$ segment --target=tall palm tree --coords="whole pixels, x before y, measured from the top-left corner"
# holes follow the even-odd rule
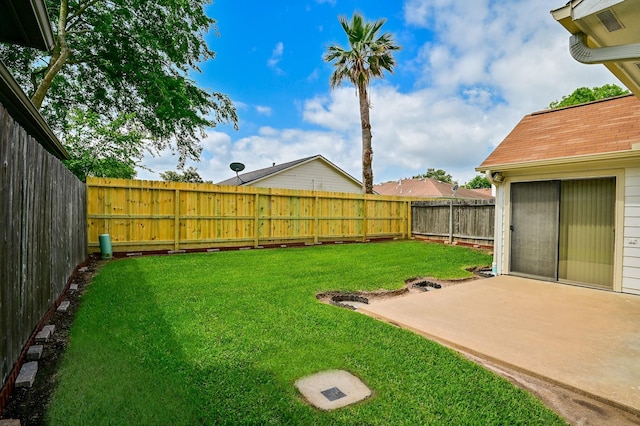
[[[348,38],[350,50],[346,50],[339,46],[330,46],[324,57],[325,62],[337,61],[333,64],[335,69],[330,78],[331,89],[341,86],[343,80],[347,79],[354,84],[359,100],[362,134],[363,191],[368,194],[373,193],[373,181],[372,160],[373,152],[371,142],[372,138],[369,112],[370,108],[370,102],[368,94],[368,87],[372,78],[383,78],[383,71],[386,70],[392,74],[395,61],[391,51],[399,50],[400,46],[395,45],[392,37],[388,32],[378,36],[378,32],[386,20],[382,19],[372,22],[366,22],[361,14],[355,12],[350,23],[344,15],[338,18]]]

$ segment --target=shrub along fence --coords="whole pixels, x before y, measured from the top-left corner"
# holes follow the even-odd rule
[[[417,201],[412,202],[412,232],[414,236],[443,241],[451,243],[459,242],[483,246],[493,246],[494,235],[495,200],[477,200],[449,199],[451,200]]]
[[[114,252],[198,250],[225,247],[253,247],[299,243],[314,244],[334,241],[362,241],[385,238],[408,238],[411,234],[411,198],[342,193],[215,185],[102,178],[87,178],[88,222],[88,241],[90,252],[100,252],[99,235],[109,233]]]
[[[84,184],[68,171],[60,161],[48,152],[12,118],[4,107],[0,104],[0,207],[0,295],[0,378],[3,389],[0,393],[0,412],[6,402],[17,373],[15,367],[24,355],[23,349],[33,337],[40,322],[52,308],[64,290],[75,268],[87,258],[86,200]]]

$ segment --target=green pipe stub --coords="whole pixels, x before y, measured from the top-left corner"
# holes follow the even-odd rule
[[[109,234],[102,234],[100,235],[99,236],[99,241],[101,253],[101,258],[104,259],[108,259],[112,258],[113,253],[112,250],[112,246],[110,236]]]

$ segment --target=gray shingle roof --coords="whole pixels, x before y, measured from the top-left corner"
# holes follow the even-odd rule
[[[237,177],[233,177],[217,183],[219,185],[239,186],[277,173],[316,158],[323,157],[320,155],[316,155],[314,156],[308,157],[281,164],[277,164],[273,166],[241,174]]]

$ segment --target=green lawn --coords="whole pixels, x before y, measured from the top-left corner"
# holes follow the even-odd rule
[[[564,424],[560,419],[530,395],[448,349],[409,332],[349,310],[317,302],[315,295],[318,291],[391,289],[401,287],[407,277],[426,276],[449,278],[468,276],[465,267],[490,264],[490,257],[475,250],[410,241],[384,243],[337,245],[289,249],[240,251],[139,258],[115,261],[105,265],[86,292],[71,331],[69,345],[58,376],[58,385],[47,414],[48,424],[135,425],[194,424],[407,425],[455,424],[467,425]],[[373,396],[361,403],[326,413],[308,406],[294,387],[295,379],[327,369],[345,369],[357,375],[373,390]]]

